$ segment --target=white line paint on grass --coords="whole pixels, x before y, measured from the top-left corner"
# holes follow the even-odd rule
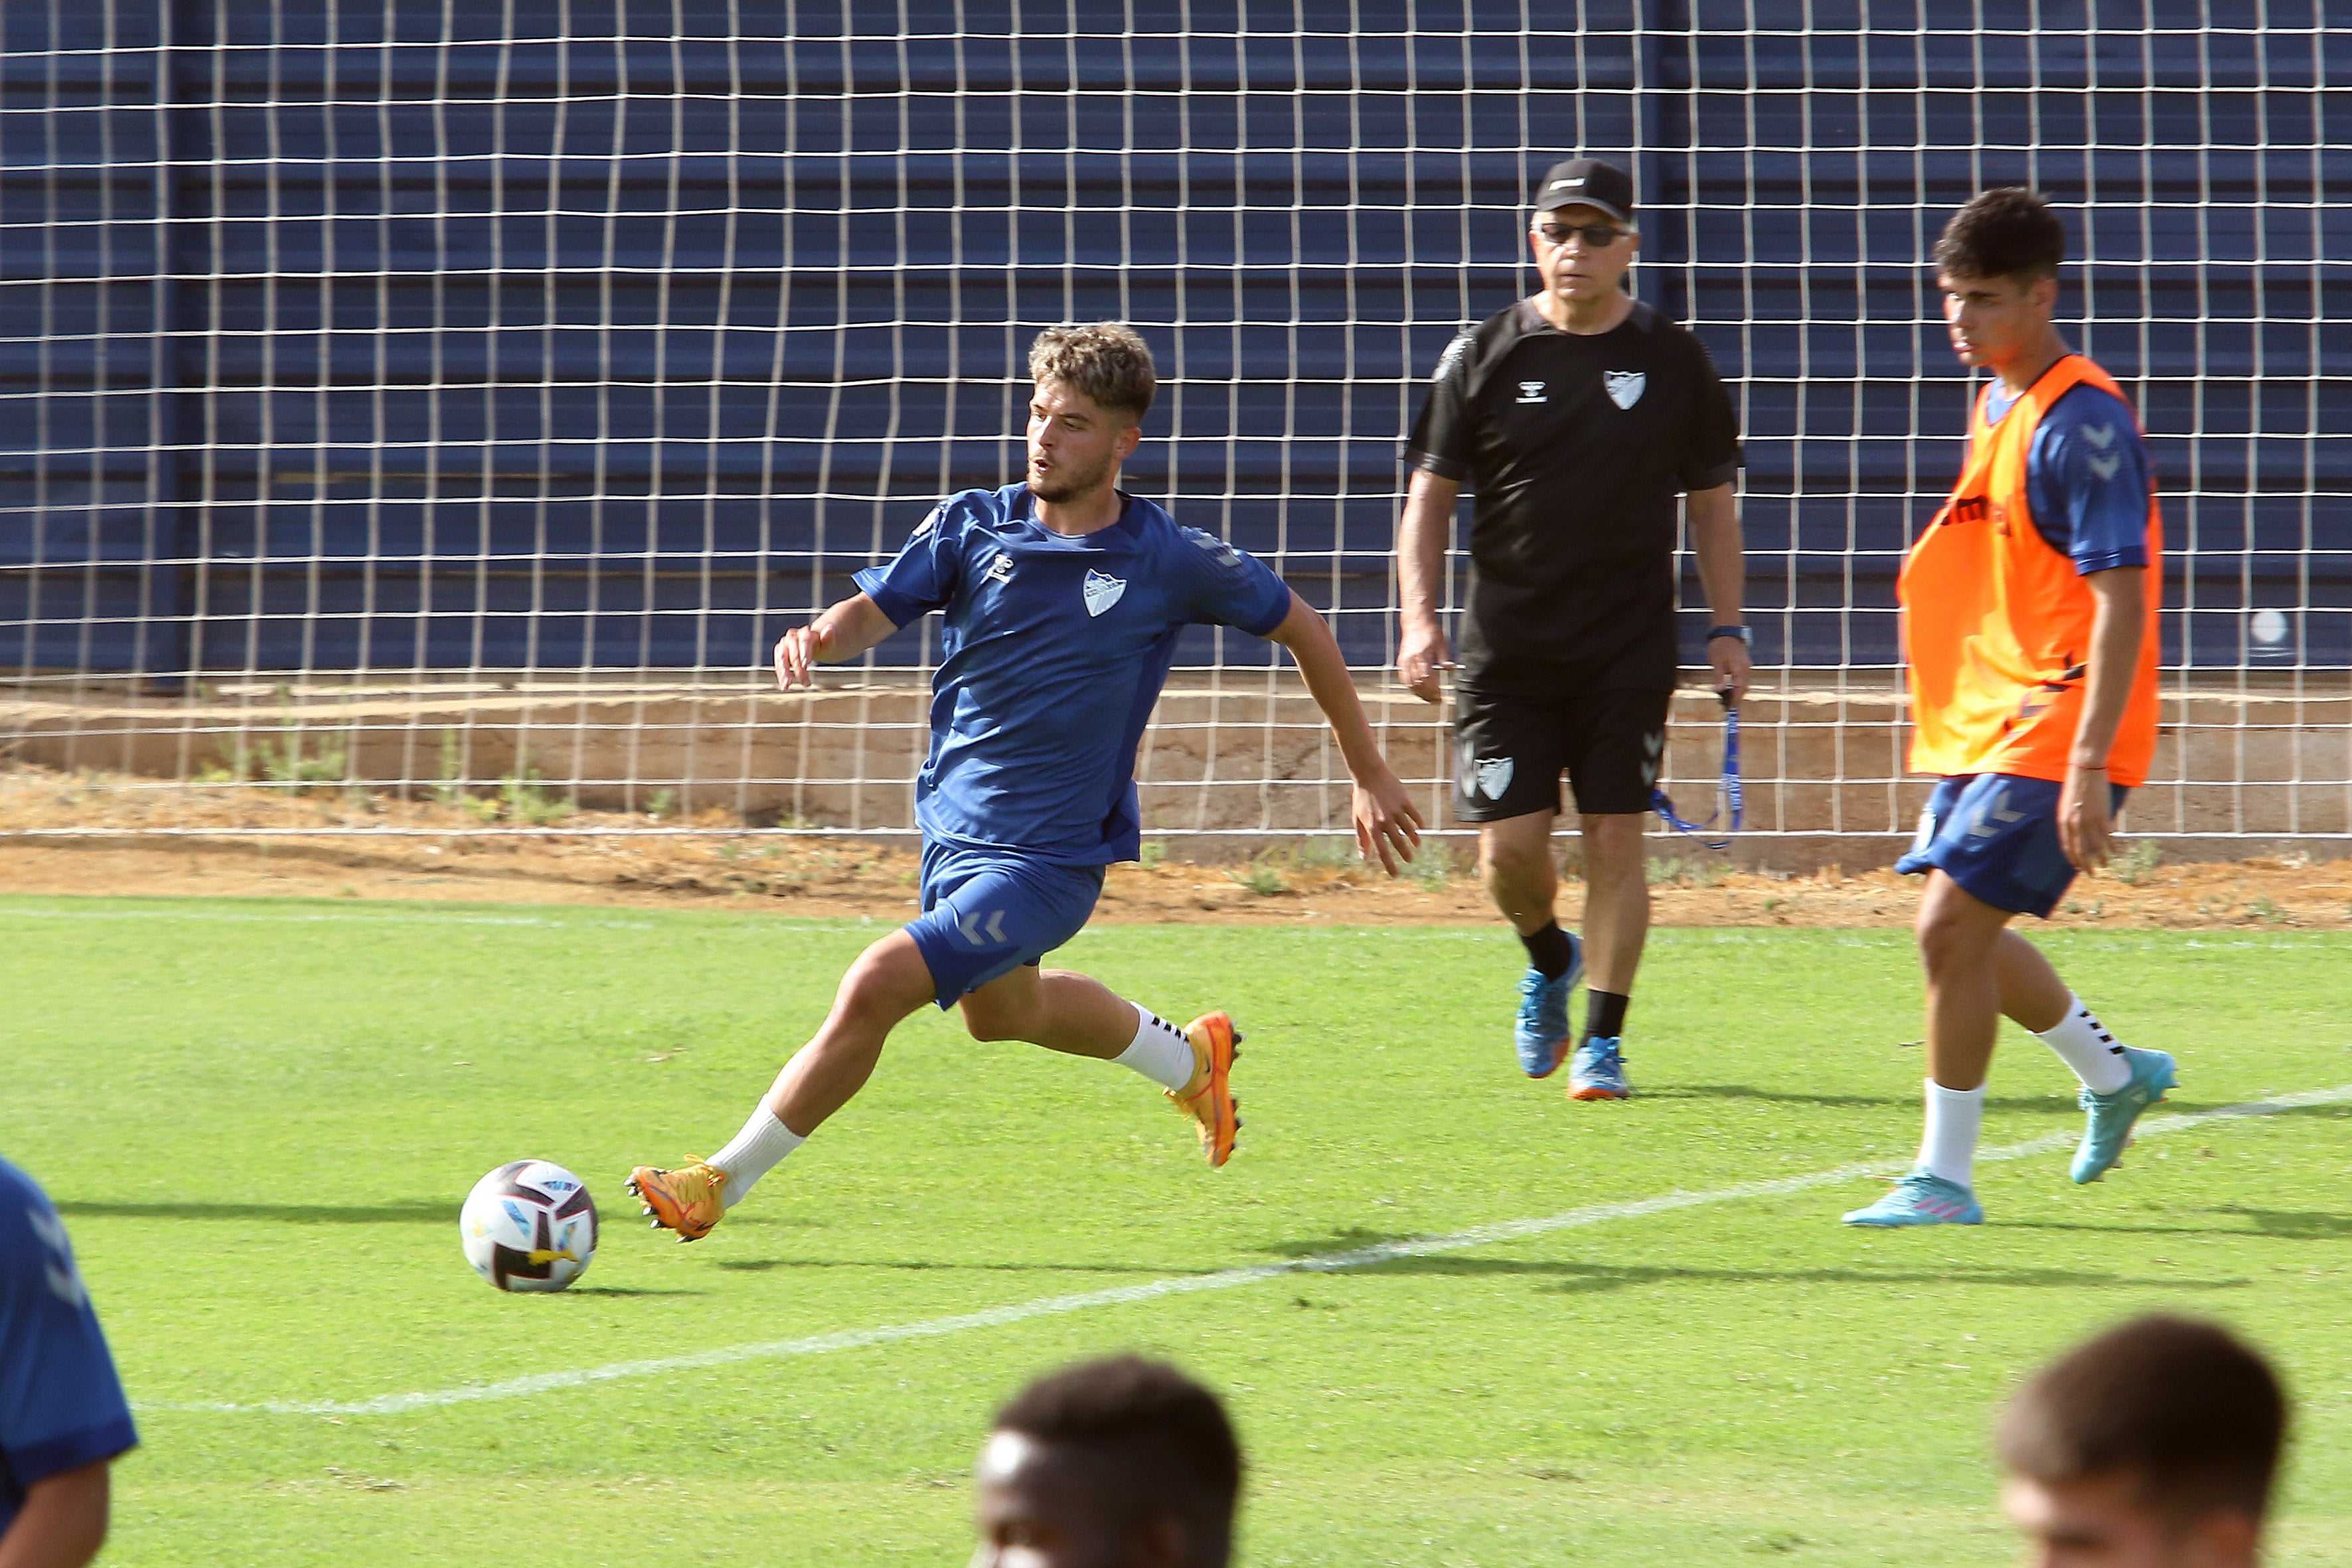
[[[141,1403],[142,1411],[340,1415],[396,1415],[431,1408],[586,1387],[604,1383],[763,1360],[821,1354],[1005,1326],[1031,1320],[1236,1287],[1301,1274],[1338,1272],[1534,1237],[1567,1229],[1752,1198],[1786,1195],[1885,1173],[1887,1162],[1853,1163],[1801,1175],[1591,1205],[1551,1215],[1496,1223],[1439,1236],[1391,1242],[1335,1253],[1043,1299],[914,1322],[849,1330],[793,1340],[744,1343],[682,1355],[629,1361],[439,1390],[385,1394],[365,1399],[236,1403],[160,1400]],[[2143,1120],[2137,1135],[2151,1138],[2219,1121],[2352,1100],[2352,1083],[2194,1113]],[[2063,1131],[1979,1152],[1979,1163],[2011,1161],[2070,1148],[2078,1135]]]

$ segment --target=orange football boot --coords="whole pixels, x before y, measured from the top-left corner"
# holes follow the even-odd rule
[[[1217,1011],[1202,1016],[1186,1026],[1183,1031],[1193,1050],[1195,1072],[1181,1089],[1166,1090],[1166,1098],[1195,1121],[1202,1152],[1213,1168],[1223,1166],[1230,1157],[1242,1123],[1229,1081],[1232,1067],[1243,1039],[1227,1013]]]
[[[653,1227],[671,1229],[683,1243],[707,1237],[724,1215],[721,1190],[729,1174],[699,1160],[677,1170],[635,1167],[625,1185],[640,1198],[643,1212],[650,1216]]]

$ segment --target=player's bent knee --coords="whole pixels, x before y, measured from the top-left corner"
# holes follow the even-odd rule
[[[872,945],[855,961],[844,977],[836,1007],[850,1016],[875,1020],[887,1027],[933,998],[937,988],[919,949],[902,931]]]

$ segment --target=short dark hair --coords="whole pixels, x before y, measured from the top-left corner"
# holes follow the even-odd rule
[[[2064,226],[2042,195],[2027,187],[2003,187],[1985,191],[1962,206],[1948,223],[1935,247],[1934,260],[1938,269],[1957,276],[1984,279],[2053,279],[2067,252]]]
[[[2011,1472],[2036,1480],[2061,1481],[2109,1474],[2130,1475],[2147,1504],[2181,1520],[2224,1509],[2261,1521],[2267,1509],[2286,1427],[2286,1404],[2278,1381],[2261,1354],[2217,1325],[2158,1313],[2138,1318],[2100,1334],[2042,1369],[2018,1394],[2000,1416],[1996,1437],[2000,1460]]]
[[[1150,1489],[1130,1492],[1124,1500],[1138,1520],[1173,1514],[1186,1524],[1200,1568],[1221,1568],[1230,1560],[1233,1523],[1244,1467],[1240,1447],[1218,1397],[1172,1366],[1130,1354],[1073,1364],[1032,1384],[998,1412],[992,1429],[1018,1433],[1042,1444],[1066,1445],[1122,1470],[1151,1478]]]
[[[1125,325],[1106,321],[1082,325],[1049,328],[1038,334],[1029,353],[1029,369],[1034,381],[1055,380],[1076,389],[1106,410],[1126,414],[1139,426],[1156,395],[1156,374],[1150,350],[1139,335]]]

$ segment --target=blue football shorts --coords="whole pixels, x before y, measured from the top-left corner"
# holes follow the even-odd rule
[[[1923,811],[1912,847],[1895,865],[1899,873],[1921,873],[1940,868],[1972,896],[1997,909],[2047,918],[2076,876],[2058,837],[2057,810],[2063,786],[2057,782],[1997,773],[1942,777]],[[2111,813],[2119,812],[2129,792],[2126,786],[2111,785]]]
[[[926,840],[921,859],[922,916],[907,927],[936,984],[938,1006],[946,1010],[970,993],[1024,964],[1033,965],[1073,938],[1087,923],[1105,880],[1105,867],[1062,865],[1007,850],[962,847]]]

